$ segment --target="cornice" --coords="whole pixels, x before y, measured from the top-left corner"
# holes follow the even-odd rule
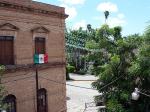
[[[40,14],[41,15],[42,14],[43,15],[56,17],[60,18],[65,19],[69,16],[68,15],[54,11],[50,11],[43,9],[39,9],[31,6],[27,6],[19,4],[15,4],[3,1],[0,1],[0,9],[3,9],[15,11],[20,11],[24,13],[36,14]]]
[[[55,67],[59,67],[66,66],[66,63],[64,62],[51,62],[53,63],[49,63],[34,65],[34,64],[20,65],[14,65],[4,66],[6,67],[5,72],[6,73],[10,73],[20,71],[33,70],[37,67],[39,70],[51,68]]]

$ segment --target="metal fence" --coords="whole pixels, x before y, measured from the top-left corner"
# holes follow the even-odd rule
[[[100,105],[96,106],[98,105],[94,102],[87,102],[89,103],[85,103],[85,108],[83,112],[106,112],[106,106],[103,105],[99,106]],[[103,103],[102,101],[101,103]]]

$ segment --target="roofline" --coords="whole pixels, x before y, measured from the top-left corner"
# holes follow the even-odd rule
[[[30,2],[26,4],[23,4],[23,5],[20,3],[14,3],[3,0],[1,0],[0,3],[0,8],[5,9],[11,9],[19,11],[28,12],[34,14],[40,14],[49,15],[65,19],[69,16],[66,14],[65,15],[65,11],[63,10],[66,10],[62,7],[52,5],[39,2],[32,1],[30,4]],[[52,10],[52,8],[56,9],[60,9],[58,11],[54,10]]]

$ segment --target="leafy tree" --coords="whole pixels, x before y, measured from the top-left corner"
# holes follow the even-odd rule
[[[143,40],[142,46],[141,46],[137,52],[137,56],[136,60],[132,63],[132,65],[129,70],[130,74],[134,77],[135,77],[136,81],[135,86],[137,87],[143,92],[147,94],[150,94],[150,86],[149,88],[150,82],[150,27],[148,27],[144,35]],[[149,112],[150,110],[150,98],[148,97],[143,96],[145,95],[140,95],[140,99],[138,101],[138,105],[137,103],[136,109],[141,112]]]
[[[104,13],[105,17],[105,22],[106,24],[106,20],[107,20],[109,15],[109,11],[105,11]]]
[[[68,62],[69,64],[75,66],[77,72],[83,70],[85,71],[85,65],[84,65],[85,63],[87,52],[89,52],[87,46],[86,48],[86,43],[90,41],[91,40],[95,39],[95,31],[89,23],[87,26],[87,28],[88,29],[84,30],[81,28],[80,28],[77,30],[72,30],[66,31],[66,43],[70,45],[68,46],[67,47],[67,52],[68,56],[67,54]]]
[[[98,43],[98,47],[100,51],[99,53],[95,55],[96,63],[94,67],[96,72],[96,74],[99,78],[97,81],[92,84],[95,89],[96,87],[98,91],[104,95],[106,101],[106,105],[108,110],[108,112],[127,112],[132,109],[131,103],[130,105],[131,100],[130,96],[135,87],[134,79],[136,79],[130,73],[129,69],[134,61],[136,60],[136,51],[140,45],[142,40],[139,35],[133,36],[127,37],[129,38],[122,37],[121,32],[121,27],[117,27],[111,28],[110,29],[108,25],[103,25],[97,32],[97,38],[99,39]]]
[[[1,65],[0,66],[0,110],[1,110],[7,106],[4,104],[3,103],[3,99],[5,95],[5,91],[6,92],[3,85],[1,83],[1,78],[3,73],[5,69],[5,67]]]
[[[90,32],[91,32],[92,29],[91,24],[88,24],[87,27],[87,31]]]
[[[80,56],[83,49],[84,51],[86,41],[88,36],[86,35],[88,35],[86,30],[84,30],[81,28],[77,29],[79,30],[71,30],[66,33],[66,44],[68,44],[67,48],[67,52],[68,56],[67,55],[68,61],[71,65],[75,66],[76,70],[78,70],[78,68],[81,68],[79,64],[78,64],[80,60]]]

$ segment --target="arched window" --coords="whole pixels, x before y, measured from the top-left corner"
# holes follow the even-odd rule
[[[42,88],[43,89],[39,89],[38,92],[38,104],[39,102],[38,106],[39,110],[38,108],[39,112],[47,112],[47,94],[46,89]]]
[[[16,112],[16,97],[13,95],[9,95],[4,98],[4,104],[5,102],[7,109],[6,107],[6,112]]]

